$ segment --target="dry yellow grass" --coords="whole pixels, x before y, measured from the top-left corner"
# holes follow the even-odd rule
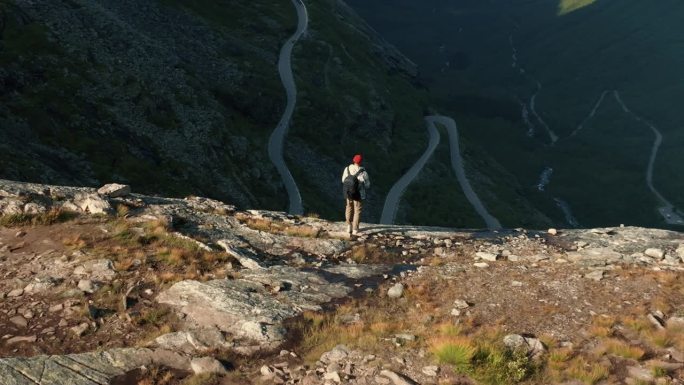
[[[44,213],[38,214],[16,214],[0,216],[0,226],[9,228],[25,226],[34,226],[51,225],[66,222],[74,219],[78,217],[78,214],[73,212],[60,209],[52,209]]]
[[[624,316],[620,318],[620,323],[625,326],[637,332],[643,332],[641,331],[651,330],[653,327],[649,321],[642,316]]]
[[[594,353],[598,356],[605,354],[608,354],[626,359],[639,360],[643,358],[646,352],[640,347],[631,345],[623,341],[613,338],[602,341],[599,345],[598,345]]]
[[[167,372],[159,373],[157,368],[152,368],[150,372],[147,377],[137,382],[137,385],[165,385],[169,384],[174,380],[174,376],[171,372]]]
[[[83,239],[81,235],[73,235],[68,237],[67,237],[62,240],[62,244],[67,247],[71,249],[79,250],[84,248],[89,245],[87,241]]]
[[[604,338],[609,337],[613,335],[613,328],[617,321],[615,317],[603,316],[599,316],[592,319],[592,323],[589,329],[589,333],[595,337]]]
[[[134,265],[134,259],[132,258],[124,258],[126,259],[119,260],[115,262],[114,263],[114,267],[117,271],[121,272],[125,272],[131,269]]]
[[[570,361],[563,375],[571,379],[579,380],[580,381],[587,385],[592,385],[596,384],[600,381],[607,378],[611,374],[609,370],[600,364],[595,362],[589,362],[583,357],[576,357]]]
[[[560,372],[566,369],[568,361],[573,357],[572,349],[566,348],[561,348],[559,349],[554,349],[549,352],[548,359],[548,366],[552,371],[556,371]]]
[[[440,363],[451,365],[458,371],[465,371],[471,366],[473,358],[477,352],[477,347],[472,338],[461,336],[441,336],[432,338],[429,342],[430,352],[437,358]]]
[[[323,235],[322,229],[308,225],[297,225],[285,223],[281,221],[275,221],[267,219],[257,218],[252,218],[245,215],[237,215],[236,217],[244,224],[251,229],[270,233],[303,238],[317,238]]]

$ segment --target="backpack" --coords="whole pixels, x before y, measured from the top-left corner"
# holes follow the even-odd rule
[[[348,176],[344,179],[343,186],[343,195],[348,199],[357,200],[361,200],[360,188],[359,184],[358,175],[365,171],[362,167],[355,174],[351,174],[348,166],[347,170]]]

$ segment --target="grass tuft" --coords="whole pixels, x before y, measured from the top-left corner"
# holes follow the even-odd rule
[[[0,217],[0,226],[5,227],[37,226],[50,225],[67,222],[76,218],[78,214],[74,212],[58,209],[52,209],[44,213],[38,214],[17,214],[7,215]]]
[[[254,218],[243,215],[238,215],[237,218],[245,225],[251,229],[276,234],[304,238],[319,238],[324,235],[324,231],[320,228],[308,225],[296,225],[285,223],[285,222],[259,218]]]
[[[623,341],[616,339],[608,339],[600,344],[597,348],[597,353],[603,353],[608,354],[627,359],[638,360],[642,359],[645,355],[645,351],[641,348],[637,346],[633,346]]]
[[[466,337],[439,337],[430,341],[431,351],[439,361],[441,363],[453,366],[456,371],[463,373],[468,373],[471,369],[472,361],[477,351],[476,347],[473,344],[472,340]]]
[[[609,373],[608,369],[597,363],[588,363],[584,357],[577,357],[571,361],[565,373],[572,379],[575,379],[580,381],[587,385],[593,385],[608,377]]]

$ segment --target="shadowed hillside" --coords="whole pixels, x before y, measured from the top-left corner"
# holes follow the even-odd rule
[[[641,192],[645,187],[645,172],[655,137],[648,124],[655,126],[664,136],[654,167],[654,184],[667,199],[680,209],[684,204],[680,192],[684,186],[681,152],[676,149],[684,145],[683,115],[673,102],[684,95],[684,52],[680,43],[684,36],[680,21],[684,15],[684,6],[678,1],[647,2],[637,1],[428,1],[419,3],[407,1],[362,1],[350,0],[351,4],[378,30],[419,65],[420,76],[446,111],[451,111],[464,129],[462,134],[481,146],[520,180],[537,207],[560,223],[564,215],[552,199],[561,198],[577,209],[579,222],[587,226],[621,223],[667,226],[657,211],[659,203]],[[589,116],[603,92],[617,90],[633,115],[603,103],[595,112],[603,114],[599,122]],[[612,182],[599,189],[575,171],[575,158]],[[592,205],[602,205],[623,190],[625,186],[635,186],[631,195],[620,199],[621,209],[611,214],[591,209]],[[542,171],[548,167],[573,178],[551,179],[545,193],[535,192]],[[582,123],[595,127],[583,133],[584,139],[565,139]],[[562,139],[550,147],[549,130]],[[604,150],[613,145],[625,150],[624,154]],[[573,194],[572,189],[583,190],[583,194]]]

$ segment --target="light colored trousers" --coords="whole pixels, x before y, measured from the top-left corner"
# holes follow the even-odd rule
[[[359,230],[359,224],[362,211],[363,202],[355,200],[350,199],[346,199],[346,208],[345,213],[346,223],[352,225],[353,230]]]

